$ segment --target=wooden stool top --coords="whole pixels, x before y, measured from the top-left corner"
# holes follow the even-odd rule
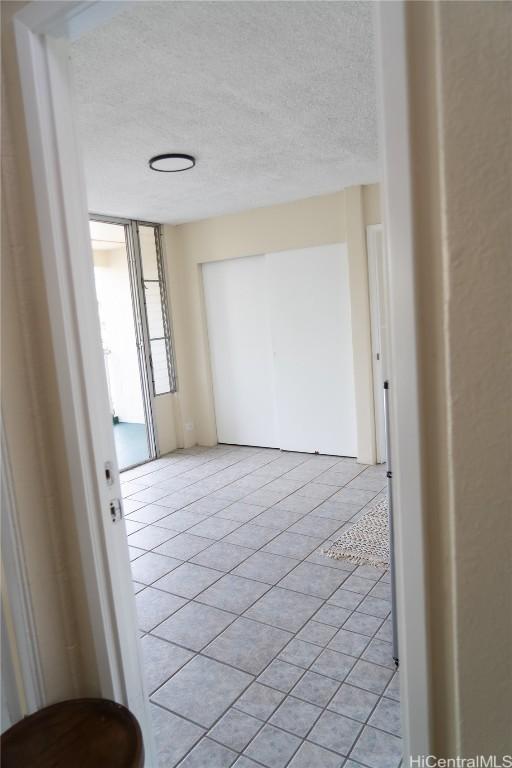
[[[144,768],[144,754],[142,737],[139,725],[133,714],[124,706],[105,699],[79,699],[58,703],[43,709],[21,720],[5,732],[1,738],[1,748],[2,768]]]

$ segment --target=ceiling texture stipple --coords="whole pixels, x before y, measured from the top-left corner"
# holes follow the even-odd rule
[[[372,3],[362,2],[314,2],[131,2],[117,17],[71,44],[71,57],[74,74],[76,119],[85,165],[89,207],[92,212],[170,223],[181,223],[333,192],[354,185],[378,181],[378,160]],[[152,172],[147,165],[150,156],[167,152],[186,152],[197,157],[197,167],[185,173],[169,174]]]

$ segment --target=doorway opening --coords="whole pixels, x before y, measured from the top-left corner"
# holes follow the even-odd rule
[[[162,262],[159,225],[92,215],[89,223],[94,269],[94,276],[110,410],[113,428],[118,466],[120,470],[126,470],[158,457],[159,449],[154,412],[154,397],[176,390],[173,370],[170,327],[167,308],[164,270]]]
[[[35,145],[35,151],[45,155],[45,151],[49,153],[57,155],[62,162],[47,163],[41,169],[37,169],[37,174],[41,177],[40,181],[44,182],[46,174],[50,177],[52,182],[56,181],[52,176],[58,176],[58,181],[62,182],[61,186],[64,191],[71,191],[76,187],[80,187],[76,183],[76,177],[80,177],[80,173],[76,173],[73,177],[73,172],[80,168],[77,159],[76,148],[71,140],[66,146],[61,146],[62,141],[62,137],[66,132],[66,127],[72,125],[72,118],[63,110],[63,106],[67,105],[67,98],[68,94],[66,90],[67,82],[63,84],[62,88],[59,90],[58,86],[62,85],[60,81],[61,73],[66,71],[64,67],[59,69],[56,65],[56,61],[60,63],[63,61],[62,53],[64,48],[52,47],[51,40],[49,43],[46,38],[42,38],[45,45],[38,48],[29,46],[29,44],[42,27],[40,19],[36,20],[30,18],[30,14],[28,14],[26,23],[19,22],[19,30],[20,50],[32,64],[34,59],[36,64],[41,64],[40,59],[49,60],[51,66],[47,67],[43,66],[38,66],[26,67],[23,74],[24,80],[24,90],[29,97],[34,89],[34,77],[33,72],[37,73],[37,81],[42,79],[45,86],[47,78],[51,86],[55,85],[59,98],[56,97],[54,101],[49,101],[49,114],[39,114],[43,109],[39,100],[34,99],[30,100],[26,100],[28,105],[27,110],[30,114],[30,110],[35,111],[45,126],[48,124],[52,137],[55,130],[55,126],[58,126],[58,133],[54,146],[40,148],[38,141],[37,127],[32,127],[30,130],[31,145]],[[114,662],[114,655],[110,648],[116,645],[114,642],[110,643],[105,642],[100,650],[103,650],[104,645],[105,668],[109,670],[115,670],[112,674],[113,682],[112,686],[113,694],[120,700],[126,700],[141,715],[145,729],[145,733],[150,733],[146,712],[147,708],[140,695],[141,679],[137,662],[137,655],[135,651],[135,645],[130,638],[125,637],[124,629],[130,626],[131,617],[122,616],[115,613],[117,609],[116,600],[112,600],[113,611],[112,630],[106,626],[101,628],[104,632],[105,640],[113,638],[119,641],[119,658],[117,668]],[[411,597],[414,601],[414,605],[418,606],[416,613],[414,610],[407,612],[403,611],[401,617],[401,623],[402,633],[404,637],[409,638],[412,634],[411,627],[416,614],[418,614],[421,621],[423,619],[424,605],[422,588],[422,579],[423,575],[422,568],[423,562],[421,558],[417,558],[414,562],[412,556],[420,547],[422,540],[419,530],[418,521],[422,520],[419,514],[420,510],[420,506],[416,499],[420,495],[416,493],[419,486],[416,474],[409,472],[407,476],[408,482],[407,484],[404,479],[404,472],[399,462],[397,462],[397,484],[399,491],[399,496],[401,502],[404,498],[408,499],[407,493],[414,494],[413,502],[408,510],[408,519],[413,521],[408,527],[402,516],[399,519],[399,536],[405,538],[405,534],[412,531],[415,535],[411,538],[413,546],[407,550],[407,558],[400,549],[399,556],[399,565],[401,577],[403,576],[407,565],[408,575],[412,574],[417,576],[415,583],[415,594],[412,593],[412,587],[408,588],[412,580],[408,580],[403,589],[403,594],[407,600],[408,608],[411,604]],[[103,476],[98,473],[98,467],[102,467],[103,460],[111,455],[111,447],[109,443],[110,436],[102,433],[98,422],[97,413],[93,412],[91,416],[90,423],[85,423],[85,430],[76,429],[77,436],[85,433],[90,443],[93,443],[93,448],[88,453],[84,450],[80,451],[83,447],[77,439],[79,456],[85,455],[84,467],[77,467],[75,471],[74,484],[78,487],[82,474],[88,487],[93,487],[96,492],[95,496],[90,493],[90,498],[99,498],[101,504],[97,504],[95,510],[91,503],[84,503],[76,505],[78,513],[82,507],[85,507],[87,519],[87,524],[93,533],[99,527],[98,522],[105,523],[99,516],[105,514],[105,510],[109,509],[108,502],[112,503],[111,498],[112,494],[119,494],[118,478],[115,478],[114,487],[106,489]],[[48,232],[43,232],[43,241],[46,263],[45,265],[47,282],[50,283],[50,278],[52,274],[52,269],[56,269],[59,275],[64,272],[68,265],[69,254],[66,253],[64,248],[57,243],[57,246],[52,249],[55,245],[54,241],[54,231],[66,231],[83,233],[81,228],[83,223],[81,219],[84,209],[82,196],[77,205],[68,209],[68,205],[65,194],[62,206],[62,210],[57,206],[53,209],[46,211],[45,205],[47,204],[47,193],[45,190],[53,190],[56,184],[47,184],[41,183],[37,185],[38,189],[38,207],[44,209],[43,213],[48,213],[49,218],[54,219],[65,219],[65,224],[60,229],[56,227]],[[417,681],[423,679],[424,656],[423,651],[423,623],[420,621],[419,630],[417,621],[414,637],[420,641],[413,644],[404,643],[404,648],[409,650],[409,657],[405,656],[404,670],[406,674],[406,678],[403,686],[407,696],[405,697],[406,715],[405,721],[406,725],[406,739],[411,729],[411,719],[414,726],[414,714],[420,710],[420,714],[415,717],[418,724],[418,731],[421,736],[426,732],[424,712],[424,707],[418,706],[418,698],[411,695],[417,693],[419,686]],[[95,541],[104,541],[106,546],[102,549],[109,553],[117,546],[117,551],[120,555],[118,561],[111,570],[116,578],[113,585],[107,582],[102,573],[92,573],[88,576],[88,580],[87,584],[90,595],[91,602],[99,596],[101,597],[106,593],[112,596],[117,597],[122,594],[125,588],[121,578],[117,578],[117,570],[121,573],[125,574],[125,550],[121,553],[121,538],[118,526],[114,526],[104,533],[102,527],[102,538],[94,540],[94,536],[85,536],[84,550],[93,545]],[[61,285],[56,280],[55,294],[57,298],[75,321],[79,315],[81,310],[85,309],[84,313],[85,317],[88,317],[86,306],[91,292],[87,274],[85,274],[86,280],[84,290],[79,280],[80,272],[84,273],[84,271],[82,263],[86,254],[80,242],[77,251],[77,257],[78,267],[72,267],[66,276],[67,284],[63,280],[63,285],[69,285],[72,289],[71,294],[71,298],[75,300],[76,306],[69,300],[67,300]],[[189,506],[195,502],[191,500],[191,494],[182,483],[192,479],[197,481],[203,473],[196,465],[187,467],[192,471],[188,478],[176,477],[177,474],[185,474],[186,470],[182,464],[180,468],[181,472],[176,472],[174,466],[165,467],[166,477],[161,476],[159,480],[164,480],[167,486],[164,490],[167,494],[164,498],[178,493],[182,493],[181,506],[170,510],[169,515],[176,513],[178,517],[173,518],[174,525],[179,525],[178,519],[186,496],[189,503],[184,506]],[[60,376],[63,380],[72,397],[78,400],[86,400],[84,393],[88,387],[90,392],[94,394],[99,393],[103,398],[103,392],[101,388],[104,383],[94,378],[83,386],[83,392],[80,392],[74,381],[66,379],[67,371],[72,367],[63,365],[63,371]],[[388,14],[385,18],[389,19],[389,31],[383,24],[381,32],[382,39],[385,44],[384,53],[391,49],[390,41],[396,29],[399,35],[402,28],[401,24],[403,21],[400,6],[395,12],[395,17]],[[395,455],[401,457],[404,452],[404,442],[403,435],[401,431],[402,423],[401,419],[402,411],[397,416],[395,410],[393,428],[397,436],[397,438],[394,448]],[[74,337],[71,339],[70,350],[66,350],[67,354],[65,361],[72,360],[75,349],[79,344],[82,339],[82,335],[79,322],[75,322],[70,325],[71,329],[68,333]],[[154,352],[159,347],[165,349],[167,347],[165,333],[160,337],[156,336],[149,338],[149,331],[146,331],[145,345],[147,349],[153,350],[153,346],[152,342],[154,342]],[[83,356],[86,361],[100,362],[99,352],[89,338],[89,343],[84,345],[85,348]],[[408,441],[413,445],[407,445],[408,450],[407,455],[409,460],[408,467],[412,466],[413,470],[417,469],[416,454],[416,432],[414,432],[413,439]],[[404,388],[399,386],[405,381],[410,382],[412,376],[404,377],[401,369],[398,365],[395,379],[396,383],[393,392],[397,392],[401,393]],[[400,336],[397,330],[400,326],[397,320],[396,313],[390,312],[390,325],[393,331],[392,337],[395,342]],[[73,411],[70,417],[74,426],[81,427],[84,420],[80,409],[71,409]],[[397,229],[396,214],[391,208],[391,216],[388,209],[387,218],[389,228],[392,235]],[[410,300],[403,305],[399,304],[397,305],[402,311],[403,315],[412,314],[413,304],[412,292],[409,292]],[[409,252],[405,244],[398,243],[398,251],[399,255],[405,252],[405,260],[407,269],[410,265]],[[394,68],[390,64],[385,70],[384,85],[387,86],[390,82],[395,81],[389,75],[389,71]],[[394,189],[388,178],[383,179],[387,185],[392,203],[398,195],[393,195]],[[262,732],[271,736],[274,732],[275,725],[267,724],[262,727]],[[407,675],[407,671],[415,667],[412,663],[413,654],[416,661],[418,656],[420,663],[415,670],[415,676]],[[200,738],[205,749],[212,746],[209,739],[202,732]],[[199,501],[211,492],[204,483],[200,490],[202,495],[196,499]],[[52,316],[52,320],[58,332],[60,330],[58,313],[54,312]],[[286,492],[290,496],[289,489],[292,486],[280,486],[281,490],[278,491],[275,487],[271,489],[280,494]],[[413,354],[409,354],[410,350],[408,346],[407,351],[408,354],[403,353],[403,359],[407,362],[415,359]],[[186,562],[187,558],[183,556],[183,562],[176,566],[176,570],[181,569],[190,568]],[[198,689],[204,682],[204,677],[200,669],[197,677]],[[271,586],[268,592],[275,594],[275,592],[286,588],[283,586]],[[54,115],[52,109],[60,116],[61,111],[64,119],[61,121],[54,119]],[[360,756],[366,766],[369,763],[368,759],[364,759],[360,750],[353,756]],[[151,514],[150,507],[153,501],[148,502],[150,503],[143,502],[142,506],[146,507],[148,513]],[[363,736],[356,735],[354,728],[355,748]],[[222,464],[222,460],[213,459],[216,463],[217,469],[223,469]],[[414,397],[416,382],[414,377],[410,386]],[[170,538],[177,539],[181,534],[181,529],[177,530],[171,528],[177,535]],[[188,459],[180,455],[175,457],[179,462],[188,461]],[[91,456],[95,457],[97,455],[99,460],[96,462],[96,466],[92,466]],[[374,664],[372,662],[364,660],[363,669],[369,670],[367,664]],[[394,46],[393,51],[398,49],[399,53],[403,53],[403,46]],[[426,695],[419,695],[420,705],[426,699]],[[403,88],[394,90],[402,97],[404,92]],[[189,536],[201,536],[197,529],[194,533],[186,534]],[[138,478],[134,475],[130,478],[125,478],[128,482],[133,479],[136,483]],[[300,534],[296,527],[293,533],[297,535],[307,536],[307,533]],[[132,494],[132,498],[136,505],[139,505],[140,500],[134,498],[135,494]],[[407,227],[401,226],[399,231],[407,233]],[[81,24],[77,24],[79,28],[77,37],[83,30]],[[261,627],[267,626],[266,622],[262,620],[259,623]],[[410,409],[407,415],[409,425],[411,422]],[[153,557],[151,559],[155,562],[155,555],[160,555],[160,553],[152,552]],[[171,505],[165,504],[168,508],[174,505],[175,497],[171,501]],[[71,129],[66,134],[73,137],[74,133]],[[308,490],[308,495],[298,494],[300,497],[310,498]],[[376,751],[383,752],[378,742]],[[332,571],[336,569],[331,565],[325,567]],[[366,743],[367,751],[371,749],[371,743]],[[406,174],[397,175],[397,182]],[[171,716],[169,720],[180,716],[169,713]],[[186,714],[183,717],[186,723],[190,721]],[[398,763],[399,755],[395,754],[394,760]],[[164,468],[160,465],[154,469],[159,471]],[[354,491],[366,489],[358,489],[353,484],[352,489]],[[218,515],[218,519],[231,519],[226,517]],[[278,478],[272,478],[271,482],[276,479],[278,484],[280,484],[279,476]],[[94,439],[99,435],[101,439],[96,443]],[[91,28],[97,25],[97,20],[91,24]],[[217,478],[212,484],[212,488],[217,484]],[[199,511],[196,509],[192,510],[188,509],[189,513]],[[86,298],[79,298],[82,291]],[[406,145],[408,141],[404,140],[400,145]],[[115,671],[118,667],[119,673],[116,678]],[[199,724],[199,728],[205,729],[205,725]],[[286,728],[279,726],[283,732],[286,732]],[[39,124],[35,121],[32,121],[32,126]],[[191,269],[195,279],[197,273]],[[361,750],[365,745],[364,743],[359,745]],[[149,584],[141,593],[150,588]],[[413,530],[413,522],[418,530]],[[356,578],[366,578],[359,574]],[[346,755],[347,750],[339,753]],[[186,201],[187,195],[181,195]],[[285,482],[288,482],[290,478],[284,478]],[[380,482],[380,478],[375,478],[376,482]],[[358,585],[358,581],[354,581],[354,586]],[[89,370],[94,369],[94,366],[89,366]],[[399,117],[403,113],[398,110]],[[164,341],[164,345],[156,343]],[[133,665],[131,667],[129,661],[133,661]],[[230,669],[232,668],[228,663],[226,666]],[[391,143],[387,136],[386,138],[387,142]],[[408,649],[413,646],[413,652]],[[316,485],[314,478],[311,482]],[[144,494],[149,498],[150,493]],[[402,323],[402,327],[406,327],[406,324]],[[203,538],[209,538],[205,536],[203,530]],[[316,565],[310,561],[309,565]],[[251,619],[257,623],[258,619]],[[257,688],[260,683],[255,682]],[[289,592],[294,592],[294,589],[290,589]],[[80,500],[78,492],[76,497]],[[347,503],[347,498],[345,501],[339,503]],[[261,513],[265,515],[266,509]],[[262,742],[260,738],[259,741],[261,747]],[[106,574],[110,569],[105,569]],[[65,162],[68,158],[71,162]],[[397,290],[402,286],[401,282]],[[153,385],[156,383],[153,377]],[[87,402],[84,410],[87,410]],[[410,427],[407,436],[411,432]],[[140,555],[141,559],[146,555]],[[223,664],[220,660],[217,664]],[[281,716],[287,714],[281,712]],[[393,58],[391,64],[395,63]],[[106,393],[104,399],[106,404]],[[198,744],[198,751],[200,748],[200,744]],[[137,525],[138,521],[133,520]],[[401,71],[397,64],[397,69]],[[387,100],[391,103],[391,98]],[[163,463],[167,464],[167,459]],[[195,479],[191,475],[196,475]],[[295,482],[299,482],[296,477]],[[148,489],[138,489],[141,491]],[[308,505],[308,501],[303,503]],[[226,525],[230,527],[230,522]],[[163,546],[158,543],[158,547]],[[358,590],[353,590],[358,594]],[[99,630],[97,634],[102,634]],[[333,640],[328,640],[329,644]],[[205,652],[204,657],[208,657]],[[286,740],[290,743],[290,738]],[[415,743],[419,743],[417,738]],[[54,335],[58,336],[57,331]],[[310,644],[317,645],[315,642]],[[422,694],[421,689],[418,693]],[[254,739],[259,738],[255,735]],[[182,220],[187,219],[184,216]],[[344,486],[349,483],[343,483]],[[160,503],[156,506],[162,506]],[[258,526],[264,528],[267,526]],[[201,503],[196,506],[200,507]],[[200,520],[197,525],[201,524]],[[71,193],[70,197],[74,197]],[[394,257],[396,261],[396,253]],[[259,482],[259,478],[255,479]],[[267,514],[267,518],[271,516]],[[141,521],[140,525],[144,525]],[[151,549],[155,549],[154,545]],[[248,558],[252,556],[248,554]],[[369,685],[368,681],[365,685]],[[371,693],[371,689],[367,692]],[[126,695],[123,691],[127,691]],[[106,559],[103,554],[103,559]],[[317,504],[314,506],[321,506]],[[348,629],[346,631],[352,631]]]

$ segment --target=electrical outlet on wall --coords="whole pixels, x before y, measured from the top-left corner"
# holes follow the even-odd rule
[[[187,422],[184,424],[185,431],[190,432],[194,430],[194,423],[191,421]]]

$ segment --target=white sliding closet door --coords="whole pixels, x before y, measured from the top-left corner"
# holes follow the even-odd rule
[[[211,359],[218,442],[273,447],[289,450],[351,456],[357,456],[352,340],[347,251],[344,245],[339,244],[208,263],[203,265],[203,278]]]
[[[269,322],[270,318],[267,296],[266,264],[264,255],[203,264],[202,270],[211,361],[218,440],[223,443],[272,447],[278,447],[276,428],[272,346]]]
[[[351,456],[357,456],[357,446],[351,317],[347,250],[344,244],[331,245],[267,254],[268,285],[274,358],[274,368],[278,422],[279,448],[289,450]]]

